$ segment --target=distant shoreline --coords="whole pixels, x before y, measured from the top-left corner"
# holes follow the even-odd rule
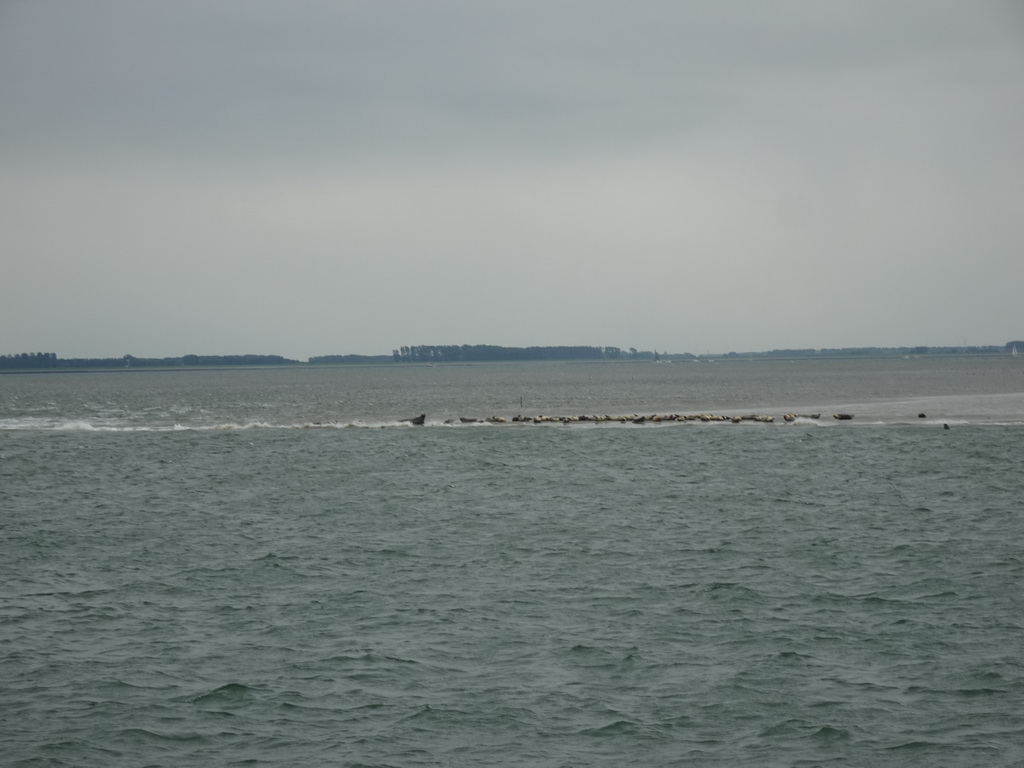
[[[301,361],[271,355],[219,356],[186,356],[178,358],[57,358],[53,353],[0,356],[0,374],[186,371],[234,370],[288,368],[315,368],[456,365],[534,362],[593,364],[598,363],[706,363],[768,361],[855,360],[867,359],[970,358],[1016,357],[1016,349],[1024,349],[1024,342],[1011,342],[1003,346],[955,348],[949,347],[883,348],[846,348],[822,350],[775,350],[771,351],[715,354],[665,353],[631,350],[627,353],[615,348],[572,348],[556,347],[520,348],[488,347],[493,356],[481,355],[463,359],[446,359],[442,354],[433,354],[418,358],[410,356],[373,356],[352,355],[316,357]],[[556,353],[564,349],[594,351],[589,355],[583,354],[560,356]],[[537,350],[548,353],[543,357],[523,354],[526,350]],[[460,349],[426,347],[417,349]],[[606,350],[620,353],[609,356]]]

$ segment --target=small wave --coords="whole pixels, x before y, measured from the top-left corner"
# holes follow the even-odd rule
[[[761,738],[772,737],[782,735],[788,735],[801,730],[805,727],[805,721],[796,719],[789,719],[784,721],[775,723],[762,729],[757,735]]]
[[[577,644],[568,649],[568,653],[574,656],[580,656],[590,658],[598,658],[611,660],[611,654],[603,649],[583,644]]]
[[[870,594],[857,597],[855,599],[862,603],[879,606],[888,605],[899,605],[906,602],[904,599],[888,597],[883,597],[876,594]]]
[[[764,595],[757,591],[746,586],[733,582],[712,582],[702,586],[699,591],[704,594],[710,599],[717,601],[747,601],[759,603],[764,601]]]
[[[108,692],[115,692],[120,690],[135,691],[157,691],[155,690],[167,691],[175,689],[177,686],[172,683],[165,683],[161,684],[153,683],[134,683],[119,679],[113,679],[102,683],[103,689]]]
[[[415,723],[417,727],[424,727],[431,728],[439,726],[443,727],[451,721],[461,719],[471,715],[468,711],[455,708],[443,707],[432,707],[427,703],[414,712],[400,719],[399,723]],[[418,722],[426,720],[426,723]]]
[[[777,658],[784,660],[804,660],[812,658],[810,655],[801,653],[794,651],[782,651],[777,654]]]
[[[851,739],[851,734],[847,729],[837,728],[830,726],[823,726],[816,731],[811,737],[817,740],[832,742],[832,741],[847,740]]]
[[[914,751],[934,748],[942,746],[939,742],[935,742],[916,740],[892,746],[885,748],[891,751]]]
[[[161,733],[151,730],[143,728],[129,728],[121,730],[118,734],[119,736],[132,739],[141,739],[147,741],[166,742],[166,741],[190,743],[204,743],[208,740],[207,736],[197,733]]]
[[[604,726],[586,729],[580,731],[580,735],[601,737],[610,737],[636,735],[644,732],[643,726],[633,722],[625,720],[617,720]]]
[[[1004,694],[1008,693],[1008,689],[1001,689],[985,687],[977,688],[965,688],[954,690],[953,693],[958,696],[970,698]]]
[[[219,703],[228,702],[235,702],[247,700],[252,694],[256,693],[256,689],[240,683],[229,683],[189,699],[193,703],[198,703],[215,702]]]

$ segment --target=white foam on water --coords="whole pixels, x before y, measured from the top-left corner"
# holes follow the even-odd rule
[[[86,421],[80,420],[63,422],[62,424],[53,428],[62,431],[100,431],[97,427]]]

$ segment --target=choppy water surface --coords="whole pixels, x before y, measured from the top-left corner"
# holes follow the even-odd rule
[[[865,360],[861,369],[770,366],[769,375],[711,366],[498,366],[464,369],[181,372],[0,377],[0,747],[4,764],[66,766],[298,765],[379,766],[855,765],[1014,766],[1024,762],[1024,596],[1021,368],[1010,365],[942,370],[911,360],[898,369]],[[645,426],[442,426],[452,414],[518,413],[523,413],[855,409],[854,422]],[[436,427],[397,426],[394,418],[424,411]],[[319,422],[372,428],[308,428]]]

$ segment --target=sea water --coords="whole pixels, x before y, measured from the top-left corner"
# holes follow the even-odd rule
[[[1008,358],[658,364],[538,364],[7,375],[0,380],[0,761],[10,766],[576,766],[1019,765],[1024,763],[1024,366]],[[459,417],[764,413],[774,423],[681,421],[462,424]],[[423,428],[400,421],[426,412]],[[784,413],[822,414],[785,423]]]

